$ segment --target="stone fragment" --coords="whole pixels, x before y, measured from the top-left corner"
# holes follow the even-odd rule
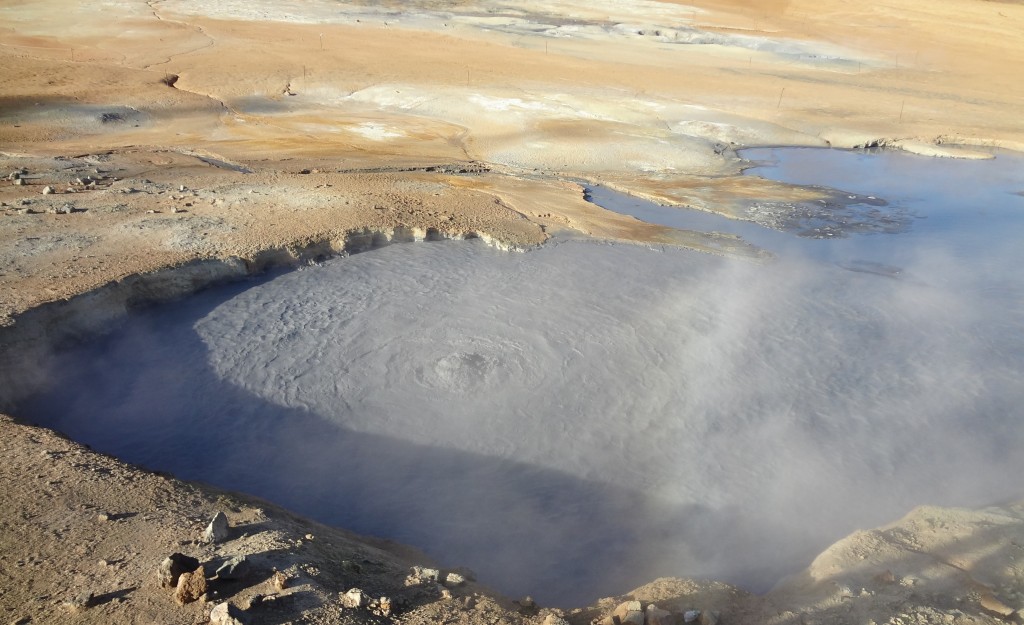
[[[613,611],[612,616],[618,620],[622,625],[644,625],[644,615],[642,606],[640,602],[635,600],[625,602],[621,604]]]
[[[223,563],[216,571],[217,580],[235,580],[242,579],[249,575],[252,571],[251,562],[244,556],[238,556],[230,559]]]
[[[392,615],[393,607],[392,600],[386,596],[381,596],[377,603],[377,612],[382,616],[386,617]]]
[[[99,512],[96,517],[98,522],[106,522],[111,520],[111,517],[109,513],[103,512]]]
[[[198,559],[179,553],[173,553],[164,560],[157,569],[157,578],[160,585],[165,588],[176,588],[180,576],[184,573],[193,571],[201,565]]]
[[[215,606],[211,611],[209,621],[211,625],[249,625],[249,620],[247,614],[229,602],[225,602]]]
[[[646,625],[675,625],[675,620],[671,613],[667,610],[662,609],[653,604],[648,605],[645,613],[646,621]]]
[[[363,591],[357,588],[353,588],[345,592],[341,597],[341,602],[343,607],[351,609],[356,609],[362,607],[366,601],[366,597],[363,592]]]
[[[568,621],[558,615],[554,614],[548,614],[542,624],[543,625],[569,625]]]
[[[175,592],[175,599],[181,606],[198,600],[207,592],[207,583],[202,565],[191,572],[184,573],[179,577]]]
[[[461,586],[466,583],[466,578],[462,575],[458,573],[454,572],[449,572],[445,577],[444,581],[444,585],[452,588]]]
[[[93,606],[95,598],[93,593],[87,591],[79,594],[65,601],[64,606],[70,611],[74,613],[81,612]]]
[[[229,528],[227,519],[223,512],[217,512],[210,523],[203,532],[203,541],[209,543],[218,543],[227,539],[229,535]]]
[[[536,615],[539,610],[539,607],[531,596],[526,596],[515,602],[520,606],[518,611],[521,614],[529,616]]]
[[[440,576],[440,571],[436,569],[413,566],[405,581],[405,586],[414,586],[429,583],[438,583]]]
[[[699,623],[701,625],[718,625],[720,618],[719,611],[704,610],[700,612]]]
[[[20,177],[13,180],[13,184],[17,186],[25,186],[27,181],[23,178],[20,178]]]
[[[51,186],[45,186],[42,191],[42,194],[46,195],[53,194],[55,191],[53,187]]]
[[[684,613],[683,617],[684,619],[684,623],[688,623],[695,622],[700,617],[701,611],[699,610],[689,610]]]
[[[283,573],[279,571],[275,571],[271,579],[271,583],[278,591],[282,591],[286,588],[288,584],[288,580],[287,576]]]

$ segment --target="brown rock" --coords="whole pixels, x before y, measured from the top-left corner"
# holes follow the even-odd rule
[[[175,598],[178,603],[184,605],[199,600],[207,591],[207,583],[202,566],[189,573],[184,573],[179,577],[175,593]]]
[[[157,573],[157,578],[161,587],[170,588],[175,588],[178,583],[179,577],[184,573],[192,571],[200,566],[200,562],[195,558],[179,553],[173,553],[164,560],[158,568]]]

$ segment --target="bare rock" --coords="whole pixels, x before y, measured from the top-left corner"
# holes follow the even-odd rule
[[[188,572],[193,571],[201,565],[198,559],[179,553],[173,553],[162,562],[157,571],[157,578],[160,585],[165,588],[176,588],[181,575]]]
[[[445,577],[444,581],[444,585],[450,588],[458,587],[464,585],[466,582],[466,578],[462,575],[458,573],[454,572],[449,572]]]
[[[20,177],[13,180],[13,184],[17,186],[24,186],[27,184],[25,179]]]
[[[74,613],[79,613],[93,606],[95,600],[94,593],[86,591],[75,596],[65,601],[64,604],[65,608]]]
[[[646,625],[675,625],[675,619],[670,611],[659,608],[653,604],[647,606],[645,614],[646,620]]]
[[[440,571],[436,569],[414,566],[411,570],[405,581],[405,586],[416,586],[429,583],[437,583],[440,578]]]
[[[287,588],[288,584],[288,577],[283,573],[279,571],[275,571],[271,579],[271,583],[278,591],[282,591]]]
[[[228,538],[229,534],[229,527],[226,515],[222,512],[218,512],[204,531],[202,538],[204,542],[211,543],[217,543],[222,542]]]
[[[43,188],[42,193],[42,194],[47,195],[55,193],[55,189],[53,187],[48,185]]]
[[[986,591],[980,597],[979,602],[982,608],[988,612],[1003,617],[1007,617],[1013,614],[1015,610],[1007,605],[993,594]]]
[[[362,607],[366,602],[367,598],[363,591],[357,588],[353,588],[341,595],[341,602],[343,607],[351,609],[356,609]]]
[[[568,621],[558,615],[554,614],[548,614],[542,624],[543,625],[569,625]]]
[[[683,613],[683,617],[684,623],[689,623],[696,622],[701,615],[701,610],[689,610]]]
[[[224,602],[215,606],[211,611],[209,621],[211,625],[249,625],[248,615],[237,607],[228,602]]]
[[[249,576],[252,572],[251,562],[244,556],[238,556],[230,559],[222,564],[216,571],[216,575],[219,580],[238,580]]]
[[[179,604],[184,605],[199,600],[207,591],[207,582],[201,565],[191,572],[184,573],[179,577],[174,596],[176,600]]]
[[[718,625],[720,618],[719,611],[704,610],[700,612],[699,621],[699,625]]]
[[[618,622],[624,625],[644,625],[644,614],[642,606],[639,601],[628,601],[619,605],[613,612],[612,616],[618,620]]]
[[[524,615],[531,616],[535,615],[539,612],[539,607],[531,596],[526,596],[516,602],[519,606],[519,613]]]

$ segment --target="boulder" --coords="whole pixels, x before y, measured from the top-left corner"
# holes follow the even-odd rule
[[[217,605],[211,610],[209,621],[211,625],[249,625],[249,619],[245,612],[244,612],[230,603],[226,602]]]
[[[343,607],[351,609],[356,609],[362,607],[367,602],[367,598],[361,589],[353,588],[341,595],[341,602]]]
[[[201,565],[198,559],[179,553],[173,553],[164,560],[157,569],[157,578],[160,585],[165,588],[176,588],[179,578],[184,573],[193,571]]]
[[[628,601],[619,605],[613,612],[612,616],[618,620],[622,625],[644,625],[644,614],[642,606],[639,601]]]
[[[218,511],[204,531],[202,537],[205,543],[218,543],[227,539],[229,535],[229,528],[227,519],[223,512]]]
[[[719,612],[715,611],[707,610],[703,610],[700,615],[699,620],[699,625],[718,625],[720,619]]]
[[[414,566],[411,570],[405,581],[405,586],[415,586],[430,583],[437,583],[440,578],[440,571],[436,569]]]
[[[252,566],[250,561],[244,556],[238,556],[230,559],[223,563],[216,571],[217,580],[237,580],[245,578],[252,573]]]
[[[179,577],[175,592],[175,599],[181,606],[198,600],[207,592],[207,583],[203,568],[201,565],[192,571],[184,573]]]
[[[675,625],[675,619],[671,612],[657,607],[653,604],[649,604],[645,612],[646,620],[646,625]]]
[[[93,593],[88,591],[79,594],[74,597],[69,599],[64,602],[64,606],[70,611],[74,613],[81,612],[93,606],[95,598]]]

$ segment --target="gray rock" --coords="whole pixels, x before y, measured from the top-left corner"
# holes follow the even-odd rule
[[[64,602],[64,606],[70,611],[76,613],[81,612],[93,606],[95,598],[93,593],[88,591],[79,594],[74,597],[69,599]]]
[[[405,581],[405,586],[415,586],[430,583],[437,583],[440,578],[440,572],[438,569],[426,568],[418,566],[413,566]]]
[[[539,610],[539,607],[531,596],[526,596],[515,602],[520,606],[518,612],[523,615],[530,616],[536,615]]]
[[[624,625],[644,625],[644,614],[642,606],[639,601],[628,601],[619,605],[613,612],[612,616],[618,619],[618,622]]]
[[[237,580],[245,578],[252,573],[252,566],[250,561],[244,556],[238,556],[230,559],[222,564],[216,571],[216,575],[219,580]]]
[[[701,614],[701,610],[689,610],[684,613],[683,617],[684,619],[684,623],[691,623],[697,621]]]
[[[42,194],[47,195],[55,193],[55,191],[53,187],[49,186],[45,186],[42,191]]]
[[[179,553],[173,553],[164,560],[158,568],[157,573],[157,578],[160,585],[165,588],[176,588],[179,579],[181,575],[187,572],[193,571],[201,565],[198,559]]]
[[[247,614],[230,603],[227,602],[216,605],[211,611],[209,621],[211,625],[249,625],[249,619]]]
[[[457,587],[461,586],[466,583],[466,578],[462,575],[458,573],[454,572],[449,572],[445,577],[444,581],[444,585],[450,587]]]
[[[645,612],[646,620],[646,625],[675,625],[675,620],[670,611],[659,608],[653,604],[649,604]]]
[[[699,619],[700,625],[718,625],[720,618],[719,612],[708,610],[702,610]]]
[[[13,180],[13,184],[17,186],[25,186],[27,181],[23,178],[20,178],[20,177]]]
[[[218,512],[203,532],[203,541],[209,543],[217,543],[222,542],[228,538],[229,534],[229,528],[227,519],[223,512]]]
[[[351,609],[356,609],[361,607],[366,603],[367,599],[363,591],[357,588],[353,588],[341,595],[341,602],[343,607]]]
[[[561,617],[555,614],[549,614],[545,619],[541,625],[569,625],[568,621]]]

